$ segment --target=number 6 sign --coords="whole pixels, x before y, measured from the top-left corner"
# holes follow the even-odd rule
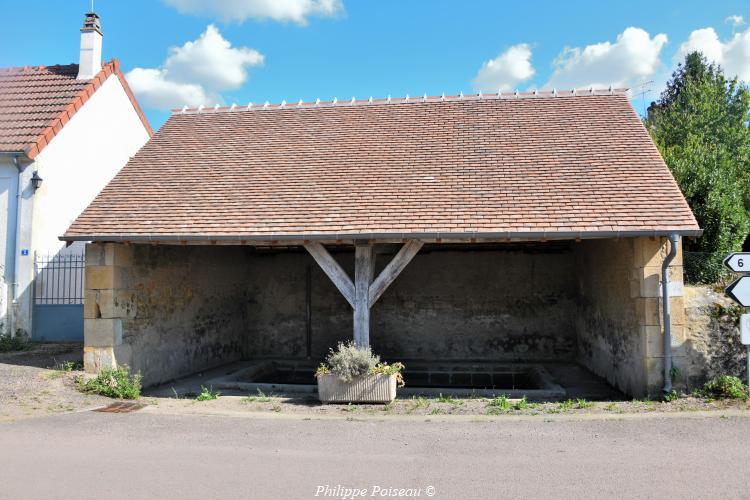
[[[725,266],[734,272],[742,273],[746,273],[750,272],[750,253],[733,253],[728,256],[723,262]]]

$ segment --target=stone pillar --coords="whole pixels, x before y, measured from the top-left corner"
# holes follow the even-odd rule
[[[664,330],[662,313],[663,299],[661,292],[661,266],[669,252],[670,244],[666,238],[656,238],[652,239],[643,237],[635,239],[635,261],[634,271],[638,288],[635,299],[637,303],[637,317],[640,324],[641,341],[644,364],[645,391],[649,397],[661,396],[664,378],[663,374],[664,352],[663,340]],[[684,366],[686,361],[686,328],[685,309],[683,297],[683,278],[682,243],[670,267],[671,330],[673,359],[673,366],[679,370],[680,366]],[[680,388],[680,381],[678,376],[674,381],[675,387]]]
[[[104,368],[113,368],[119,365],[130,365],[131,347],[123,342],[123,321],[134,318],[137,313],[135,295],[130,288],[133,253],[132,246],[110,243],[93,243],[86,246],[85,298],[84,307],[84,370],[89,373],[97,373]]]

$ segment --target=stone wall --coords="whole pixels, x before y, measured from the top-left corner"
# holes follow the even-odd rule
[[[572,360],[576,351],[574,322],[576,305],[573,252],[568,248],[551,246],[552,251],[479,249],[462,251],[436,251],[426,248],[419,253],[372,308],[370,340],[374,350],[386,359],[537,360]],[[352,310],[330,280],[309,256],[301,251],[254,255],[249,261],[247,344],[247,355],[253,357],[300,357],[306,355],[306,268],[311,268],[311,301],[312,359],[321,359],[337,341],[352,339]],[[353,276],[353,252],[334,252],[335,259]],[[392,253],[380,253],[376,260],[376,272],[380,271],[392,257]]]
[[[89,244],[86,250],[86,293],[84,311],[84,363],[87,371],[92,372],[115,363],[128,365],[133,371],[142,373],[144,385],[156,384],[241,358],[245,333],[245,265],[247,250],[241,247],[196,247]]]
[[[627,394],[640,397],[661,395],[663,383],[663,362],[664,358],[660,284],[661,280],[661,265],[669,250],[669,242],[665,239],[640,237],[615,240],[583,240],[577,247],[578,291],[580,303],[577,323],[578,341],[578,360],[595,373],[605,378],[613,385]],[[682,254],[681,249],[670,266],[672,321],[672,341],[674,364],[679,365],[685,360],[685,319],[682,292]]]
[[[721,375],[732,375],[747,381],[747,351],[740,339],[739,316],[744,313],[744,308],[736,304],[723,293],[710,286],[685,286],[685,311],[687,322],[686,358],[676,365],[679,371],[677,381],[691,389],[702,386],[706,381]]]
[[[311,338],[311,359],[320,360],[337,341],[352,339],[352,309],[311,257],[301,249],[267,252],[245,247],[215,246],[160,246],[93,244],[87,247],[85,326],[85,364],[88,372],[120,362],[141,373],[147,386],[245,357],[305,358],[307,354],[307,273],[310,272]],[[533,360],[572,360],[575,355],[575,324],[576,306],[573,251],[567,246],[547,245],[548,249],[528,248],[505,250],[479,248],[465,251],[422,250],[373,308],[371,335],[372,347],[386,359]],[[346,270],[353,274],[353,251],[334,253]],[[381,248],[376,272],[386,265],[398,246]]]

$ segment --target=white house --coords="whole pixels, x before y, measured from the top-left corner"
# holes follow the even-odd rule
[[[71,254],[82,254],[84,247],[77,244],[67,249],[58,238],[90,202],[152,135],[152,129],[128,86],[117,60],[102,64],[102,34],[98,15],[92,12],[86,14],[81,36],[79,64],[28,67],[0,68],[0,277],[0,320],[5,331],[16,332],[20,330],[41,339],[55,339],[55,332],[38,333],[32,326],[32,319],[65,329],[65,321],[82,324],[82,273],[67,269],[54,275],[56,291],[45,291],[48,297],[65,297],[65,305],[77,305],[72,321],[61,311],[51,311],[48,318],[36,318],[35,295],[35,268],[42,268],[52,259],[51,267],[58,266],[65,259],[78,262]],[[52,300],[49,305],[63,305]]]

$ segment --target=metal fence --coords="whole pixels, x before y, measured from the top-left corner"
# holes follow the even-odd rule
[[[732,273],[723,266],[723,261],[726,256],[726,253],[692,252],[687,251],[683,253],[684,275],[685,284],[719,284],[724,283],[732,277]]]
[[[35,262],[34,301],[35,305],[64,305],[83,304],[84,294],[85,254],[73,254],[61,255],[35,255]]]

